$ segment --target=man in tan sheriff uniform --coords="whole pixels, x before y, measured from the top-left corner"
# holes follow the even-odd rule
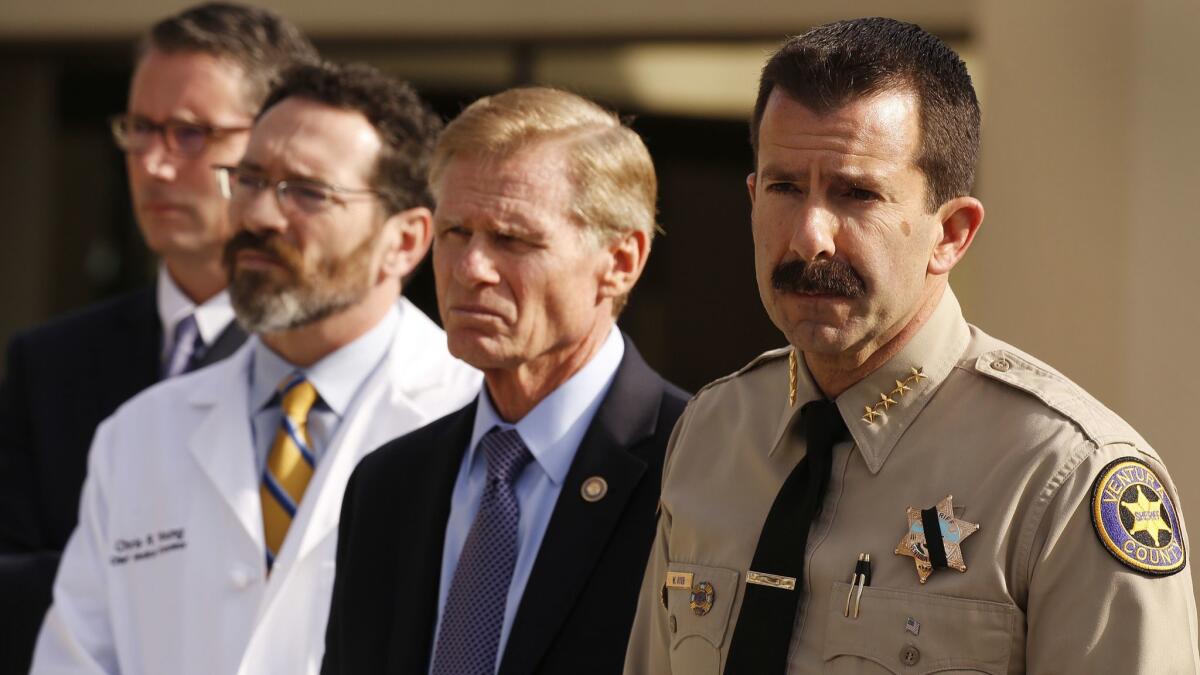
[[[694,398],[674,431],[665,470],[659,529],[644,581],[625,668],[626,675],[822,673],[1196,673],[1199,669],[1195,602],[1186,560],[1187,542],[1177,493],[1159,456],[1128,424],[1053,369],[966,323],[946,280],[983,221],[983,206],[970,195],[978,141],[979,107],[965,66],[953,51],[918,27],[881,18],[825,25],[786,43],[764,68],[752,129],[757,169],[748,177],[759,291],[770,317],[793,346],[764,354],[737,373],[709,385]]]

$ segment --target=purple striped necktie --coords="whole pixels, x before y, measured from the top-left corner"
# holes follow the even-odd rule
[[[177,324],[173,332],[173,340],[168,357],[163,364],[160,374],[162,380],[174,377],[188,371],[193,364],[193,358],[197,353],[198,348],[203,349],[203,342],[199,333],[197,321],[194,313],[188,315]]]

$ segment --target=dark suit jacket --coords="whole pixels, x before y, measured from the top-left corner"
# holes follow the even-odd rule
[[[654,537],[664,449],[689,396],[650,370],[627,337],[624,356],[613,382],[582,441],[564,483],[528,581],[499,668],[500,675],[542,673],[579,675],[620,673],[649,549]],[[340,521],[336,576],[322,675],[381,673],[424,675],[429,667],[438,602],[443,543],[453,488],[474,425],[475,403],[388,444],[363,459],[349,481]],[[590,476],[603,476],[609,485],[606,497],[592,504],[581,497],[581,485]]]
[[[0,608],[0,673],[27,672],[35,636],[51,598],[51,589],[60,554],[77,521],[79,497],[86,471],[86,458],[96,426],[126,400],[159,380],[162,327],[157,312],[155,288],[151,286],[18,334],[9,343],[6,375],[0,386]],[[232,323],[200,360],[201,366],[227,357],[245,340],[245,334]]]

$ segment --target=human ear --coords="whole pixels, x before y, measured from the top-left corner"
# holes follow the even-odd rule
[[[414,271],[431,247],[432,239],[432,212],[426,207],[416,207],[396,213],[388,217],[383,226],[381,235],[386,237],[385,249],[383,254],[380,273],[383,277],[402,279]]]
[[[650,250],[650,239],[646,232],[639,230],[632,230],[619,235],[604,246],[607,256],[606,264],[601,272],[599,285],[600,299],[621,297],[629,293],[635,285],[643,270]]]
[[[964,196],[948,200],[938,210],[937,217],[940,224],[939,236],[932,249],[928,266],[928,274],[945,275],[962,259],[973,240],[984,218],[984,209],[982,203],[974,197]]]

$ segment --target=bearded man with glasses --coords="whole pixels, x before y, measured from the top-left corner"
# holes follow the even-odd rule
[[[206,170],[212,183],[229,188],[229,219],[236,233],[223,248],[231,301],[239,323],[253,334],[244,347],[220,364],[161,383],[134,398],[99,426],[90,454],[79,525],[68,543],[34,659],[34,672],[201,675],[316,674],[323,653],[343,492],[352,470],[363,454],[465,405],[479,390],[480,374],[449,355],[445,333],[400,294],[401,284],[428,251],[432,242],[431,203],[424,178],[440,121],[410,88],[366,66],[319,64],[293,68],[263,105],[239,163]]]
[[[295,62],[316,59],[315,49],[296,27],[272,11],[232,4],[204,4],[159,21],[141,38],[126,111],[111,120],[115,142],[124,152],[135,218],[149,248],[161,259],[155,284],[16,335],[9,344],[6,376],[0,387],[0,605],[6,608],[0,623],[0,672],[24,672],[28,667],[36,632],[51,599],[50,590],[60,554],[76,522],[88,448],[97,424],[133,395],[160,380],[212,363],[231,354],[246,338],[233,319],[221,263],[222,247],[231,234],[225,203],[210,170],[211,164],[236,162],[244,152],[253,118],[282,69]]]

